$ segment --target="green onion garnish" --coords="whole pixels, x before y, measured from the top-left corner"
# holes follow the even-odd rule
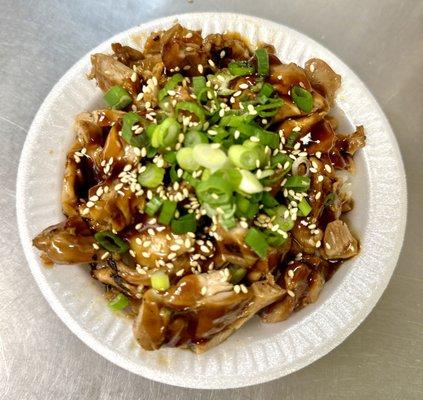
[[[308,216],[312,209],[312,208],[308,202],[304,197],[298,204],[298,214],[305,217]]]
[[[261,258],[265,258],[267,255],[268,248],[269,246],[266,240],[266,236],[261,232],[255,228],[251,228],[245,237],[245,243]]]
[[[193,151],[193,156],[195,161],[204,168],[208,168],[212,171],[216,171],[223,168],[228,165],[228,157],[222,149],[215,147],[215,144],[210,144],[202,143],[194,146]]]
[[[313,107],[313,97],[311,93],[305,89],[300,86],[295,86],[291,89],[290,94],[291,92],[291,97],[296,105],[297,105],[299,109],[306,113],[312,112],[311,111]]]
[[[236,166],[243,169],[250,170],[256,169],[260,164],[260,158],[258,152],[255,148],[248,148],[242,145],[234,145],[229,148],[228,153],[229,158],[232,163]],[[259,165],[256,165],[258,161]]]
[[[129,305],[129,301],[127,297],[121,293],[118,293],[108,304],[109,308],[114,311],[118,311],[122,310],[128,306]]]
[[[246,61],[233,61],[229,63],[228,68],[230,73],[235,76],[244,76],[253,74],[255,72],[255,68],[254,67],[250,62]]]
[[[163,200],[156,196],[155,196],[146,204],[145,209],[144,211],[151,217],[153,217],[158,211],[162,205],[163,204]]]
[[[174,234],[179,234],[177,235],[183,234],[189,232],[195,232],[196,230],[197,224],[196,219],[194,213],[190,213],[192,214],[187,214],[183,216],[178,219],[173,219],[171,222],[171,229]]]
[[[279,203],[270,193],[266,192],[264,192],[262,198],[262,202],[265,208],[273,208],[278,206],[279,204]]]
[[[271,101],[266,104],[261,105],[255,108],[259,116],[263,118],[271,117],[277,114],[278,110],[283,106],[284,102],[282,99],[278,98],[279,99],[271,99]]]
[[[172,147],[176,144],[180,130],[180,126],[178,122],[173,117],[168,117],[160,124],[155,128],[152,134],[151,141],[151,145],[156,148]]]
[[[283,236],[277,233],[270,231],[266,231],[266,239],[268,244],[273,247],[279,247],[288,239]]]
[[[199,104],[192,102],[184,101],[177,103],[175,110],[176,114],[179,114],[180,111],[185,111],[195,115],[198,119],[201,124],[204,124],[206,116],[205,111]]]
[[[145,120],[141,116],[136,113],[131,111],[127,113],[123,116],[122,137],[125,141],[135,147],[144,147],[148,142],[147,135],[143,134],[135,135],[133,130],[133,126],[137,124],[144,124]]]
[[[206,78],[203,76],[196,76],[192,78],[193,89],[194,93],[199,101],[206,101],[207,99],[207,93]]]
[[[170,164],[175,164],[177,161],[176,155],[176,151],[171,151],[167,153],[166,152],[163,156],[163,159]]]
[[[159,223],[165,225],[169,225],[175,213],[177,207],[177,203],[173,201],[168,200],[164,200],[163,204],[158,220]]]
[[[224,204],[228,204],[232,198],[233,188],[230,182],[219,176],[213,175],[206,180],[199,183],[196,187],[196,193],[199,200],[203,203],[208,204],[212,206],[218,206]]]
[[[159,291],[165,291],[170,288],[170,283],[169,278],[167,274],[161,271],[156,271],[158,272],[153,273],[150,278],[152,288]]]
[[[264,83],[259,93],[259,96],[263,96],[267,98],[269,98],[272,94],[274,91],[274,89],[272,85],[268,83]]]
[[[307,176],[291,176],[289,177],[288,177],[284,185],[284,187],[288,189],[292,189],[295,191],[300,191],[302,192],[308,190],[310,186],[310,178]]]
[[[150,188],[154,188],[158,186],[162,183],[164,176],[165,170],[150,162],[146,167],[146,169],[138,175],[138,181],[142,186]]]
[[[104,99],[107,104],[114,109],[123,109],[132,103],[132,99],[129,93],[121,86],[112,86],[104,95]]]
[[[324,206],[327,206],[333,204],[333,203],[335,199],[335,195],[332,191],[332,193],[330,193],[325,197],[324,202]]]
[[[289,136],[286,142],[285,146],[289,148],[293,148],[296,142],[298,137],[299,137],[299,132],[293,131],[292,131]]]
[[[193,155],[193,148],[189,147],[184,147],[179,150],[176,154],[176,158],[178,163],[182,169],[190,171],[194,171],[198,169],[199,169],[200,165],[199,164],[195,159]]]
[[[241,176],[242,178],[238,188],[242,193],[251,194],[258,193],[263,191],[263,187],[259,180],[258,180],[254,174],[247,170],[240,170]]]
[[[261,48],[256,50],[255,54],[257,61],[257,66],[258,74],[261,76],[267,76],[269,72],[269,63],[267,50],[263,48]]]
[[[247,272],[247,270],[246,269],[241,267],[234,266],[229,268],[228,269],[230,273],[230,283],[234,284],[234,285],[240,282],[245,276]]]
[[[193,147],[197,144],[204,143],[208,143],[208,139],[206,135],[202,132],[195,130],[191,130],[193,131],[189,131],[185,134],[184,145],[184,146],[189,147]]]
[[[240,218],[240,217],[244,217],[248,219],[255,217],[259,210],[259,204],[256,202],[251,202],[246,198],[243,196],[239,194],[237,194],[235,203],[236,205],[236,213],[235,215]]]
[[[159,102],[160,102],[168,95],[168,91],[174,89],[178,84],[182,82],[184,78],[183,77],[180,73],[176,73],[178,74],[173,75],[166,83],[164,87],[159,91],[158,98]]]
[[[290,231],[294,226],[295,222],[291,219],[289,215],[285,217],[287,209],[287,207],[283,205],[279,205],[275,210],[274,208],[275,216],[273,220],[273,225],[278,225],[280,229],[286,232]]]
[[[122,253],[126,252],[129,248],[128,243],[115,234],[110,231],[100,231],[95,234],[94,237],[101,247],[105,249],[110,252],[117,253]]]

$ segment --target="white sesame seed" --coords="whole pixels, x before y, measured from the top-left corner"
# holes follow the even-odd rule
[[[291,278],[295,277],[294,276],[294,271],[292,270],[288,270],[288,276]]]
[[[132,82],[136,82],[137,78],[137,76],[136,72],[133,72],[130,79],[131,79]]]
[[[211,67],[215,67],[215,62],[214,64],[213,60],[209,59],[208,62],[208,63]]]
[[[332,169],[330,165],[326,164],[325,165],[325,170],[329,173],[331,173]]]
[[[293,297],[291,298],[295,297],[295,293],[292,291],[291,290],[287,290],[287,294],[291,297]]]
[[[241,289],[239,285],[234,285],[233,289],[237,294],[240,293]]]
[[[329,243],[325,243],[325,247],[328,249],[331,249],[331,247]]]
[[[175,253],[171,253],[166,257],[170,260],[171,260],[177,257],[177,254]]]
[[[97,245],[99,244],[93,243],[92,246],[94,249],[99,250],[100,247]]]
[[[200,292],[201,294],[201,295],[205,296],[207,293],[207,287],[202,287]]]
[[[321,246],[321,242],[322,241],[318,240],[315,245],[316,248],[319,248]]]
[[[320,159],[322,154],[321,153],[320,151],[317,151],[315,154],[318,159]]]
[[[250,86],[248,84],[244,83],[243,83],[239,85],[239,88],[242,89],[246,89]]]
[[[321,175],[319,175],[317,179],[318,182],[322,182],[324,179],[325,178]]]
[[[250,139],[252,142],[260,142],[260,139],[259,138],[255,136],[251,136]]]

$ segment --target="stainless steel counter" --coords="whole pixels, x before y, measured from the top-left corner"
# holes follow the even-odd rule
[[[207,2],[199,0],[104,1],[0,0],[0,188],[0,398],[9,400],[42,399],[257,399],[423,399],[423,393],[423,289],[423,246],[421,242],[421,231],[423,195],[423,87],[421,75],[423,71],[423,2],[415,0],[358,1],[344,0],[297,1],[217,0]],[[20,152],[33,117],[47,93],[68,68],[89,50],[113,34],[145,21],[163,16],[192,11],[237,11],[270,19],[290,26],[321,42],[349,64],[373,92],[390,120],[399,141],[407,171],[409,194],[409,215],[406,239],[399,263],[390,285],[372,313],[346,341],[324,358],[294,374],[267,384],[231,391],[196,391],[172,387],[152,382],[120,369],[99,356],[79,341],[59,320],[44,300],[29,271],[20,246],[15,219],[15,181]]]

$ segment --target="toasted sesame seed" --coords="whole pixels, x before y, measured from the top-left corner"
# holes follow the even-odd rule
[[[291,297],[293,297],[291,298],[295,297],[295,293],[292,291],[291,290],[287,290],[287,294]]]
[[[147,231],[149,235],[154,236],[155,234],[155,233],[154,229],[150,228],[147,230]]]
[[[149,258],[150,257],[150,253],[146,252],[143,252],[141,253],[144,258]]]
[[[92,246],[94,249],[99,250],[100,247],[97,245],[99,244],[93,243]]]
[[[177,257],[177,254],[175,253],[171,253],[166,257],[170,260],[171,260]]]
[[[182,276],[184,273],[184,269],[181,269],[176,272],[176,276]]]
[[[234,285],[233,289],[237,294],[240,293],[241,289],[239,285]]]
[[[248,288],[243,284],[240,285],[240,290],[244,293],[248,293]]]
[[[109,252],[105,252],[101,257],[101,260],[103,260],[109,257],[110,255],[110,253]]]
[[[318,182],[322,182],[324,179],[325,178],[321,175],[319,175],[317,179]]]
[[[294,276],[294,271],[292,270],[288,270],[288,276],[291,278],[295,277]]]
[[[130,79],[131,79],[132,82],[136,82],[137,78],[137,76],[136,72],[133,72]]]
[[[137,237],[135,240],[138,245],[142,245],[142,243],[141,239]]]
[[[205,296],[207,293],[207,287],[202,287],[200,291],[201,295]]]
[[[331,173],[332,169],[330,165],[326,164],[325,165],[325,170],[329,173]]]
[[[213,60],[209,59],[208,62],[208,63],[211,67],[215,67],[215,62],[214,64]]]
[[[320,159],[322,154],[321,153],[320,151],[317,151],[315,154],[318,159]]]
[[[326,242],[325,245],[325,246],[328,250],[332,248],[331,247],[330,244]]]
[[[318,240],[315,245],[316,248],[319,248],[321,246],[321,242],[322,241]]]

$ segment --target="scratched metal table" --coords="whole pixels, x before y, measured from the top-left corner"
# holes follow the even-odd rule
[[[422,156],[423,144],[423,87],[421,75],[423,71],[423,2],[415,0],[401,1],[365,1],[337,0],[303,1],[214,0],[209,2],[180,0],[122,1],[46,0],[38,1],[0,0],[0,186],[0,399],[230,399],[423,399],[423,319],[422,300],[423,278],[423,247],[421,241],[423,190]],[[303,32],[327,46],[351,66],[375,95],[390,120],[399,141],[407,171],[409,190],[409,218],[405,243],[397,269],[389,286],[376,308],[360,327],[341,345],[325,357],[299,372],[267,384],[229,391],[198,391],[172,387],[152,382],[125,371],[105,360],[80,342],[59,320],[44,300],[29,271],[20,246],[15,219],[15,180],[20,152],[32,119],[41,103],[54,84],[72,64],[93,47],[112,35],[139,23],[159,17],[185,12],[214,10],[249,13],[283,23]]]

